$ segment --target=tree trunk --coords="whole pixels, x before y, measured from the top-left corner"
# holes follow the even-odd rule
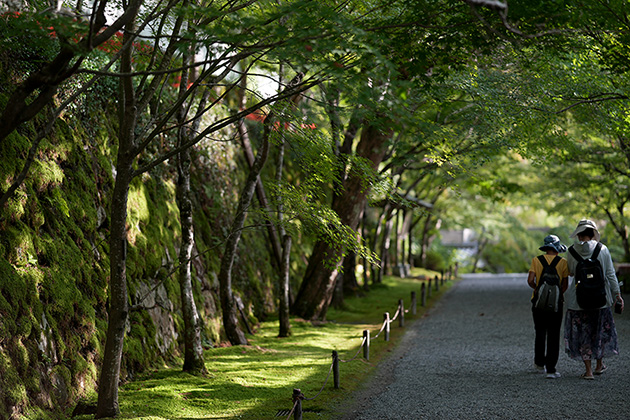
[[[194,243],[193,214],[192,202],[190,198],[190,152],[188,148],[178,155],[178,166],[177,200],[179,208],[182,237],[179,256],[180,267],[179,272],[179,279],[184,325],[184,357],[183,370],[195,374],[205,372],[205,367],[201,342],[200,321],[195,302],[193,293],[191,269],[191,260]]]
[[[182,236],[179,257],[179,280],[184,326],[184,355],[183,370],[195,374],[206,372],[201,341],[201,329],[199,316],[194,298],[191,271],[192,263],[191,259],[194,246],[193,207],[191,197],[190,174],[191,162],[190,149],[184,149],[177,156],[176,160],[178,177],[176,197],[180,215],[181,232]],[[187,123],[187,103],[182,102],[177,112],[178,132],[178,147],[190,140],[190,132],[197,132],[200,114],[198,110],[193,123]],[[180,99],[184,97],[191,77],[194,73],[194,68],[182,72],[180,83],[179,94]],[[192,62],[192,53],[189,49],[182,57],[182,67],[187,68]],[[205,95],[202,95],[199,109],[205,108]]]
[[[128,191],[132,172],[131,162],[123,158],[119,151],[118,158],[116,180],[112,198],[110,237],[109,243],[110,251],[110,273],[108,323],[107,335],[98,388],[98,401],[96,418],[113,417],[119,415],[118,388],[124,338],[129,309],[128,304],[126,273],[126,258],[127,236],[126,227]]]
[[[381,243],[381,267],[378,272],[378,283],[382,283],[383,276],[387,274],[390,267],[390,256],[391,234],[393,227],[394,223],[394,219],[390,211],[386,220]]]
[[[231,273],[245,220],[247,209],[250,205],[258,182],[259,175],[268,157],[269,145],[269,136],[271,115],[266,123],[261,146],[254,163],[250,170],[248,178],[243,189],[235,217],[230,230],[230,234],[227,240],[219,275],[220,295],[223,317],[223,322],[226,335],[232,345],[243,345],[247,344],[247,340],[244,334],[238,325],[237,310],[232,292],[232,282]]]
[[[312,252],[304,278],[292,309],[294,313],[307,319],[324,319],[333,294],[335,278],[343,258],[343,249],[339,246],[329,243],[323,239],[319,239],[316,243]],[[353,229],[357,228],[361,213],[367,198],[367,190],[364,186],[364,179],[353,172],[348,177],[343,184],[343,191],[333,202],[332,209],[336,212],[343,223]],[[363,130],[356,152],[357,155],[370,161],[373,169],[377,168],[385,155],[387,142],[391,137],[391,131],[383,132],[373,126],[366,126]]]
[[[356,275],[356,266],[357,256],[355,252],[349,251],[344,259],[343,266],[343,286],[342,288],[344,296],[350,296],[356,294],[360,287]]]
[[[369,285],[371,270],[371,265],[365,253],[362,257],[363,273],[363,287],[365,291],[369,291]],[[367,243],[368,237],[368,230],[367,226],[368,216],[368,207],[366,202],[364,207],[361,227],[362,225],[362,237]]]
[[[422,226],[421,249],[421,253],[420,257],[421,265],[422,267],[427,268],[427,257],[428,249],[430,245],[430,229],[432,225],[432,218],[430,214],[427,215]]]
[[[134,134],[137,114],[135,93],[131,76],[121,78],[120,82],[122,106],[120,116],[120,129],[116,169],[116,176],[111,205],[111,222],[109,243],[110,249],[110,277],[109,290],[110,302],[108,316],[108,328],[98,389],[98,398],[96,418],[113,417],[119,415],[118,389],[124,338],[129,309],[127,290],[126,267],[127,232],[126,227],[128,194],[130,184],[133,178],[133,162],[136,155]],[[121,57],[121,72],[131,73],[131,52],[129,48]]]
[[[284,238],[281,276],[279,296],[279,337],[288,337],[291,333],[290,328],[289,309],[289,282],[290,262],[291,240],[291,235],[285,235]]]
[[[277,230],[275,224],[271,222],[272,209],[269,204],[263,184],[259,176],[257,180],[256,189],[256,195],[260,204],[265,210],[270,217],[266,225],[271,247],[272,264],[280,273],[281,269],[283,252],[280,238]],[[250,169],[253,167],[255,160],[247,128],[245,124],[245,120],[241,119],[237,124],[240,139],[245,157]],[[239,93],[239,105],[240,109],[246,109],[247,78],[243,76],[240,85],[241,89]]]
[[[375,250],[377,249],[379,238],[380,237],[385,225],[385,220],[387,220],[391,211],[391,207],[389,203],[386,203],[383,208],[382,212],[379,215],[371,245],[370,249]],[[382,279],[381,272],[383,262],[381,259],[380,263],[380,267],[376,266],[371,267],[371,275],[373,284],[380,283]]]
[[[484,250],[489,240],[488,238],[482,238],[482,239],[479,243],[478,248],[473,261],[471,273],[476,273],[478,268],[478,265]]]

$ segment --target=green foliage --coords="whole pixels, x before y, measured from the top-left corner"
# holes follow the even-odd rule
[[[0,62],[13,83],[20,82],[30,73],[39,69],[45,63],[49,62],[59,50],[59,44],[57,38],[51,35],[55,31],[48,28],[53,27],[53,22],[49,20],[47,16],[27,12],[17,13],[8,12],[0,15]],[[1,87],[0,94],[4,92],[6,87]],[[64,18],[63,22],[69,22],[70,18]]]

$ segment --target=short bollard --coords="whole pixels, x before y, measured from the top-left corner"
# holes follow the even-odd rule
[[[435,279],[435,290],[436,292],[439,291],[439,284],[438,277],[436,274]]]
[[[384,339],[385,341],[389,341],[390,327],[390,316],[388,312],[385,312],[384,315]]]
[[[294,420],[302,420],[302,406],[301,402],[303,398],[303,394],[302,394],[300,389],[294,389],[293,392],[293,396],[294,408],[293,412],[294,416]]]
[[[370,339],[370,335],[369,330],[364,330],[363,332],[364,342],[363,353],[365,360],[369,361],[369,353]]]
[[[405,315],[403,299],[400,299],[399,302],[399,325],[400,327],[404,327],[404,313]]]
[[[417,292],[413,291],[411,293],[411,311],[412,315],[416,315],[417,310],[416,308],[417,304],[416,299],[416,293]]]
[[[334,350],[332,351],[333,367],[333,371],[334,389],[339,389],[340,385],[339,384],[339,363],[338,352]]]
[[[426,306],[426,283],[423,282],[421,286],[421,306],[424,307]]]
[[[432,281],[429,277],[427,287],[427,294],[429,298],[431,297],[431,293],[432,287],[431,288],[432,282]]]

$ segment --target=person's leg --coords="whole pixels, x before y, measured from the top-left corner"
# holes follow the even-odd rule
[[[601,374],[606,368],[603,362],[603,359],[597,359],[596,361],[596,365],[595,369],[594,374]]]
[[[536,366],[541,368],[545,366],[546,332],[546,327],[543,316],[540,311],[536,310],[532,310],[535,332],[534,355],[534,363]]]
[[[545,366],[548,374],[555,373],[556,371],[556,366],[559,357],[560,341],[560,335],[563,312],[561,307],[557,313],[551,313],[546,317],[547,327],[547,348],[545,360]]]
[[[584,361],[586,372],[581,376],[585,378],[592,379],[593,378],[593,374],[591,360],[584,360]]]

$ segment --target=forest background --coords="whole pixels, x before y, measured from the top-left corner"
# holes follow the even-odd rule
[[[627,3],[623,1],[486,1],[482,0],[408,1],[110,1],[80,2],[4,1],[0,21],[0,182],[0,417],[17,417],[33,406],[54,412],[98,388],[97,418],[118,415],[118,383],[181,356],[185,371],[204,374],[203,350],[225,343],[247,345],[244,328],[274,315],[280,318],[279,337],[291,335],[290,314],[311,321],[325,321],[328,308],[382,280],[383,273],[414,265],[441,271],[458,262],[461,270],[507,271],[525,272],[545,233],[557,233],[565,242],[576,221],[587,216],[597,221],[616,262],[630,262],[625,211],[629,201],[630,151],[627,85],[630,37]],[[470,261],[455,261],[454,252],[441,244],[439,230],[473,228],[481,245]]]

